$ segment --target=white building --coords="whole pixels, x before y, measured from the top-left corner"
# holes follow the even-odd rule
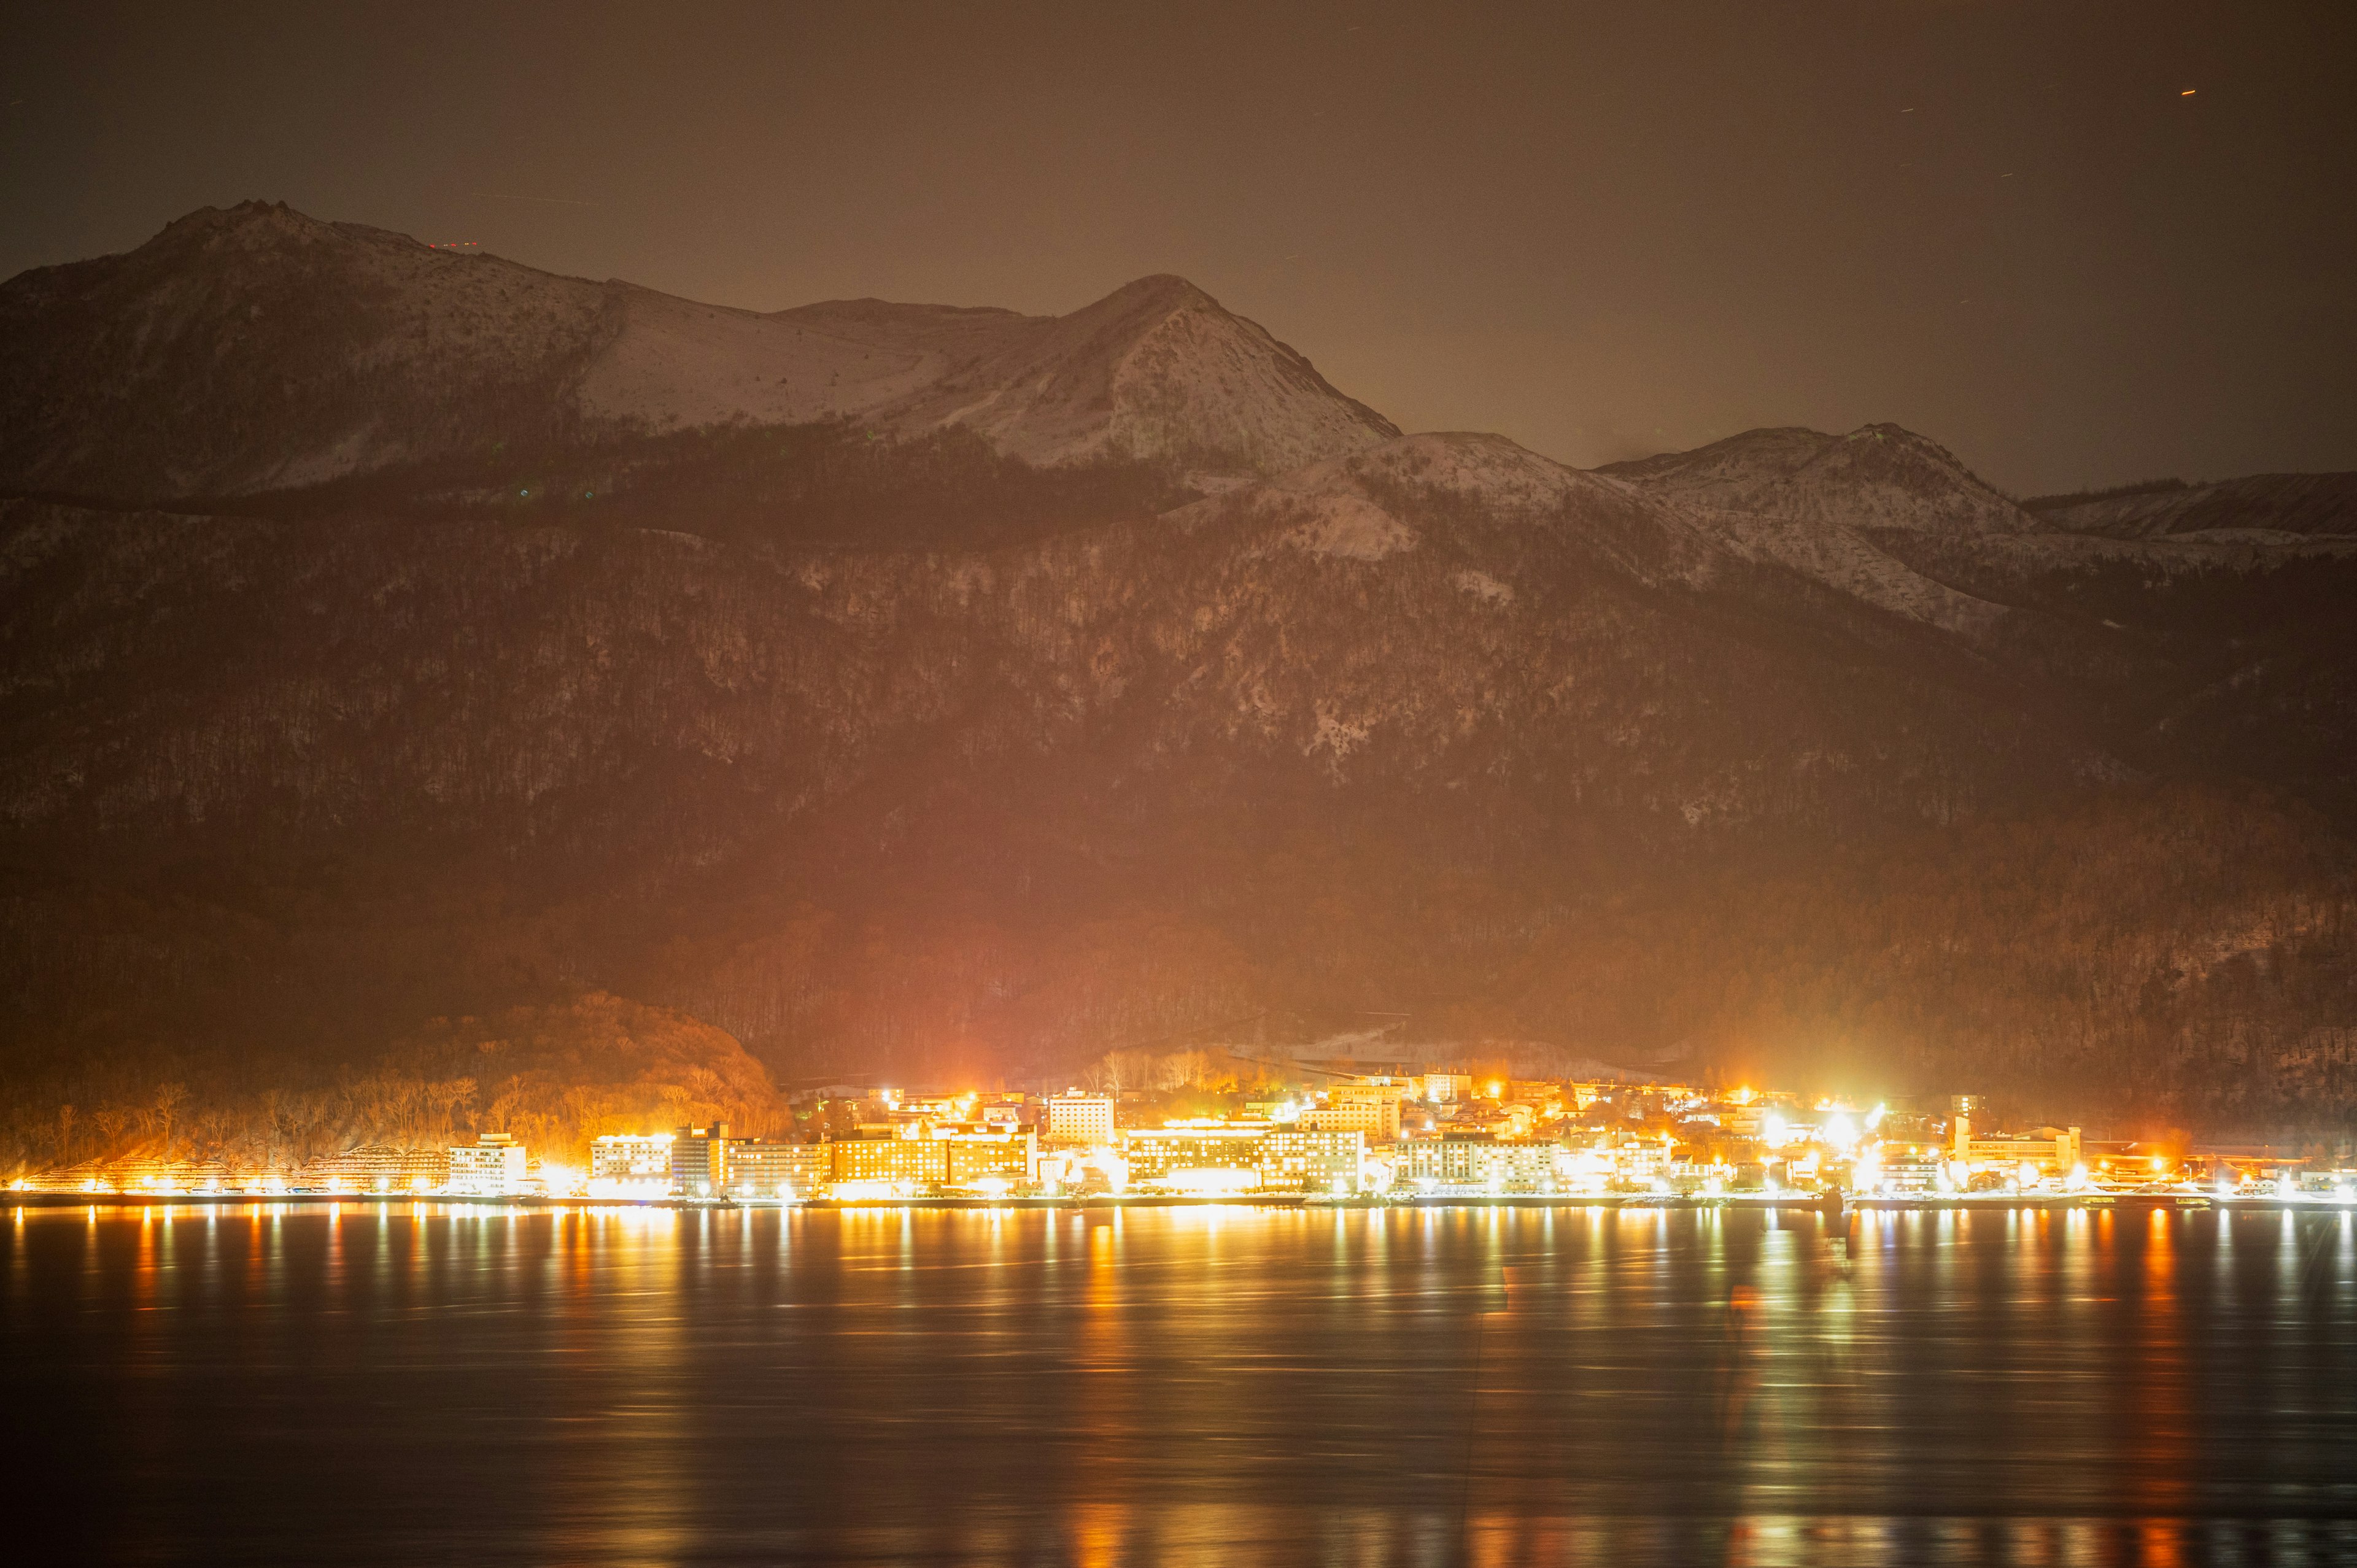
[[[1570,1178],[1566,1151],[1553,1143],[1518,1143],[1455,1138],[1443,1140],[1417,1139],[1402,1142],[1394,1152],[1395,1178],[1399,1184],[1458,1194],[1487,1192],[1526,1193],[1554,1190],[1558,1178]]]
[[[605,1198],[651,1198],[669,1194],[672,1140],[668,1135],[642,1134],[604,1135],[593,1140],[589,1186],[590,1197]]]
[[[1422,1098],[1429,1103],[1445,1103],[1469,1101],[1472,1097],[1472,1080],[1469,1074],[1435,1072],[1423,1075],[1421,1081]]]
[[[1386,1085],[1339,1085],[1330,1091],[1326,1104],[1304,1111],[1298,1123],[1306,1131],[1361,1133],[1370,1144],[1386,1144],[1397,1140],[1401,1128],[1401,1101],[1405,1090],[1401,1087]]]
[[[2080,1128],[2043,1126],[2023,1134],[1982,1134],[1973,1132],[1968,1117],[1959,1116],[1953,1120],[1951,1145],[1955,1156],[1975,1170],[1986,1169],[2009,1175],[2029,1167],[2035,1173],[2069,1174],[2082,1162],[2083,1137]]]
[[[504,1197],[522,1190],[525,1174],[526,1150],[511,1137],[503,1133],[486,1133],[473,1145],[450,1148],[447,1191],[456,1196]]]
[[[1047,1142],[1095,1147],[1110,1145],[1114,1138],[1114,1102],[1110,1096],[1087,1095],[1074,1090],[1047,1100]]]

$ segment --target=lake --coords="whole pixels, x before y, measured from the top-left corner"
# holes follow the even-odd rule
[[[12,1209],[0,1231],[0,1399],[8,1413],[13,1526],[70,1542],[55,1562],[746,1563],[2357,1563],[2357,1218],[2343,1210],[1989,1209],[1857,1213],[1571,1208],[578,1210],[353,1203]]]

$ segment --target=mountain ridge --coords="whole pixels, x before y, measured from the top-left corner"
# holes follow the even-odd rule
[[[16,349],[0,371],[0,488],[146,500],[287,489],[507,442],[548,445],[587,424],[653,429],[856,416],[899,435],[965,424],[1006,453],[1047,465],[1115,456],[1244,473],[1275,471],[1397,435],[1390,422],[1330,387],[1304,357],[1180,278],[1142,278],[1063,317],[1030,317],[1002,310],[856,302],[763,313],[691,302],[630,284],[563,277],[483,252],[457,253],[366,225],[322,222],[275,203],[189,213],[131,252],[26,273],[0,286],[0,332]]]
[[[2072,532],[2130,539],[2156,540],[2195,534],[2217,535],[2253,531],[2321,536],[2357,536],[2357,473],[2253,475],[2212,482],[2138,487],[2086,497],[2065,496],[2036,499],[2024,506],[2048,524]]]

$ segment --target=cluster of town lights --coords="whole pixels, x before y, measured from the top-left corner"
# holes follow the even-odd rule
[[[1289,1194],[1303,1201],[1541,1197],[1627,1200],[1912,1201],[2041,1196],[2097,1201],[2136,1191],[2196,1203],[2216,1198],[2357,1204],[2357,1171],[2227,1151],[2198,1155],[2086,1141],[2077,1128],[2043,1126],[2018,1134],[1978,1130],[1979,1102],[1959,1097],[1941,1114],[1738,1089],[1711,1093],[1679,1085],[1474,1079],[1447,1072],[1394,1075],[1328,1073],[1325,1087],[1254,1101],[1237,1116],[1157,1116],[1144,1098],[1103,1093],[926,1095],[886,1090],[822,1108],[834,1134],[815,1143],[732,1136],[726,1124],[597,1137],[587,1169],[531,1158],[520,1143],[497,1133],[444,1151],[357,1149],[326,1173],[194,1173],[169,1167],[62,1181],[20,1176],[14,1188],[176,1198],[233,1196],[669,1201],[902,1203],[921,1199],[1144,1198],[1215,1202]]]

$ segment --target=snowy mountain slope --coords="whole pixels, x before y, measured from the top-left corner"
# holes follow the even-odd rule
[[[1526,534],[1526,547],[1570,552],[1608,563],[1633,579],[1650,584],[1706,582],[1727,557],[1717,542],[1628,485],[1558,464],[1497,435],[1437,432],[1405,436],[1179,509],[1168,519],[1186,530],[1217,518],[1246,517],[1280,526],[1273,537],[1286,547],[1310,554],[1372,560],[1415,548],[1435,526],[1458,530],[1477,518],[1487,530],[1512,529]]]
[[[1882,529],[1985,533],[2021,532],[2037,526],[2013,502],[1977,478],[1944,447],[1900,426],[1878,423],[1838,436],[1803,429],[1784,428],[1750,431],[1695,450],[1611,465],[1598,471],[1626,479],[1650,490],[1727,512],[1755,513],[1803,524],[1829,525],[1865,531]]]
[[[296,486],[449,449],[490,431],[511,439],[542,435],[561,414],[562,394],[608,332],[609,290],[486,256],[457,254],[366,226],[324,223],[275,205],[193,212],[130,253],[27,272],[0,288],[0,487],[157,498]]]
[[[2040,498],[2024,504],[2048,529],[2121,538],[2151,539],[2257,531],[2319,536],[2357,536],[2357,473],[2258,475],[2194,486],[2171,482],[2092,495]]]
[[[1329,386],[1301,355],[1178,278],[1147,277],[1064,317],[872,301],[833,302],[770,315],[698,304],[618,282],[591,283],[257,202],[190,214],[130,253],[29,272],[0,286],[0,489],[150,499],[276,489],[506,446],[548,449],[610,427],[650,430],[856,417],[895,434],[960,424],[1034,463],[1126,456],[1235,474],[1272,473],[1388,439],[1396,428]]]
[[[865,413],[914,394],[943,373],[947,363],[938,347],[883,344],[787,314],[770,315],[705,306],[643,289],[619,290],[618,328],[589,361],[578,387],[578,408],[589,418],[658,430],[728,423],[791,424]]]
[[[1176,458],[1225,472],[1274,474],[1396,436],[1395,425],[1327,384],[1307,360],[1255,324],[1232,315],[1184,279],[1165,275],[1142,279],[1070,316],[1008,329],[992,349],[916,394],[877,412],[906,429],[962,423],[985,435],[1005,450],[1039,463],[1107,455]]]
[[[1913,534],[1958,539],[2009,538],[2031,524],[2006,499],[1975,478],[1943,447],[1894,425],[1870,425],[1841,437],[1793,427],[1751,431],[1695,450],[1614,465],[1600,470],[1680,513],[1697,531],[1750,560],[1771,562],[1883,612],[1978,640],[1993,635],[2009,614],[2007,608],[1934,578],[1893,552],[1893,544]]]
[[[1697,532],[1748,560],[1775,563],[1858,603],[1986,646],[2018,633],[2025,615],[2050,618],[2051,605],[2029,612],[2016,587],[2041,575],[2141,568],[2160,580],[2215,572],[2267,573],[2301,559],[2337,559],[2357,552],[2357,475],[2264,476],[2200,487],[2168,485],[2089,498],[2057,497],[2019,506],[1980,480],[1942,446],[1892,424],[1873,424],[1842,436],[1792,427],[1750,431],[1689,452],[1666,454],[1598,469],[1677,512]]]

